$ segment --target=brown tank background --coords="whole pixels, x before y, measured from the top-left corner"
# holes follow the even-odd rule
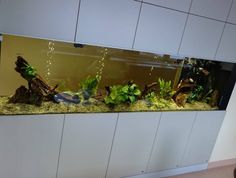
[[[23,84],[26,85],[26,82],[14,71],[16,58],[20,55],[27,59],[29,63],[37,69],[39,74],[44,77],[47,76],[48,68],[50,69],[50,74],[47,82],[51,85],[60,84],[61,89],[66,90],[78,91],[80,81],[84,79],[88,76],[95,76],[103,67],[102,76],[102,80],[99,87],[103,89],[105,86],[126,83],[130,80],[134,80],[142,89],[146,85],[158,80],[159,77],[167,80],[171,80],[174,85],[178,82],[181,69],[180,65],[175,65],[171,60],[167,63],[168,59],[159,57],[152,54],[146,53],[135,52],[117,49],[108,49],[100,47],[86,46],[83,48],[75,48],[73,44],[69,43],[59,42],[14,36],[5,35],[3,37],[0,70],[0,96],[8,96],[14,94],[16,88]],[[50,56],[51,58],[51,65],[47,68]],[[50,52],[51,47],[53,47],[54,51]]]

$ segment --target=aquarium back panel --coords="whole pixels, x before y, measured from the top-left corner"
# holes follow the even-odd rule
[[[69,113],[73,112],[77,113],[90,112],[121,112],[144,111],[164,111],[187,110],[211,110],[226,109],[231,94],[235,83],[235,68],[234,64],[193,58],[154,54],[142,52],[85,45],[60,42],[29,38],[7,35],[3,35],[3,40],[1,44],[0,56],[0,114],[31,114],[54,113]]]

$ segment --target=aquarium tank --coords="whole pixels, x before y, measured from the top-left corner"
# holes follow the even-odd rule
[[[143,112],[148,111],[219,110],[225,110],[235,83],[235,73],[236,69],[234,64],[204,59],[157,54],[135,51],[61,42],[8,35],[3,35],[0,52],[0,115],[29,114],[60,113],[84,113],[107,112]]]

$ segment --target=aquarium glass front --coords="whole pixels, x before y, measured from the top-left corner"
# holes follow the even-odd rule
[[[232,90],[232,85],[235,81],[233,74],[235,71],[235,64],[194,58],[155,54],[143,52],[84,45],[21,37],[7,35],[3,35],[0,52],[0,115],[29,114],[68,113],[122,112],[164,111],[203,110],[224,110],[227,106]]]

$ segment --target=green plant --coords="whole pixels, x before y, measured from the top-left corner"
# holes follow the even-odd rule
[[[157,97],[155,93],[156,92],[152,92],[148,93],[145,97],[145,99],[150,105],[155,102],[156,102]]]
[[[109,88],[110,89],[109,94],[109,95],[104,98],[105,103],[108,105],[113,106],[123,103],[134,103],[137,99],[137,97],[141,95],[141,91],[139,89],[136,84],[130,83],[128,84],[123,86],[121,85],[115,85]]]
[[[98,86],[100,79],[99,77],[92,77],[88,76],[86,80],[82,81],[80,84],[81,86],[84,99],[87,100],[91,97],[97,93]]]
[[[27,78],[32,79],[36,77],[37,75],[37,70],[33,67],[27,64],[26,65],[26,66],[21,68],[24,70],[23,75]]]
[[[195,101],[200,101],[202,98],[202,96],[204,89],[202,86],[199,86],[195,87],[193,91],[191,91],[187,99],[188,104],[189,103],[193,103]]]
[[[170,102],[162,98],[158,98],[158,96],[154,93],[156,92],[152,92],[148,93],[145,97],[145,99],[147,103],[148,107],[154,107],[156,109],[162,109],[168,107],[169,103]]]
[[[171,81],[166,81],[163,79],[158,78],[160,79],[158,79],[160,90],[159,94],[161,98],[168,100],[171,98],[172,94]]]

